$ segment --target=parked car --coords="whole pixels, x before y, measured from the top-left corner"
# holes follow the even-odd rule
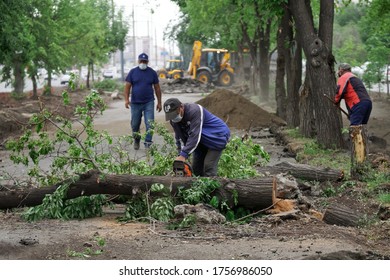
[[[114,71],[111,69],[105,69],[103,72],[103,77],[106,78],[114,78]]]
[[[362,78],[364,73],[367,69],[367,67],[369,64],[369,62],[366,62],[360,66],[356,66],[351,68],[351,72],[361,78]]]
[[[61,85],[65,84],[65,85],[69,83],[71,77],[70,73],[66,73],[62,75],[61,74],[60,81]]]

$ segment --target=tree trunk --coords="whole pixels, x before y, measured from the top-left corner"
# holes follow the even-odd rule
[[[335,78],[333,74],[334,72],[329,65],[332,64],[333,57],[330,50],[327,46],[327,42],[323,40],[316,35],[312,19],[310,2],[300,1],[294,1],[290,0],[289,3],[297,28],[299,31],[299,38],[302,44],[307,60],[309,72],[305,74],[310,76],[315,122],[317,142],[327,148],[342,148],[345,146],[341,133],[340,113],[335,111],[334,106],[328,102],[324,102],[323,94],[332,98],[335,94],[336,84]],[[333,9],[330,9],[328,5],[320,5],[327,7],[327,9],[319,11],[326,14],[333,13]],[[332,31],[322,27],[324,35],[327,39]],[[323,16],[320,18],[332,18],[332,17]],[[333,7],[333,1],[329,1]]]
[[[311,102],[312,98],[312,95],[309,84],[310,84],[310,78],[306,75],[304,84],[301,87],[299,91],[299,105],[300,109],[299,113],[300,121],[299,131],[304,137],[311,138],[315,136],[314,113]],[[306,69],[309,68],[306,65]],[[306,70],[307,74],[308,70]]]
[[[368,166],[367,158],[368,154],[368,136],[367,129],[366,125],[359,125],[355,126],[350,126],[349,132],[351,140],[351,175],[352,179],[356,179],[359,180],[364,175],[367,170]]]
[[[184,177],[150,176],[120,175],[102,175],[95,171],[82,175],[78,181],[70,183],[67,194],[67,199],[98,194],[136,195],[137,193],[149,191],[151,186],[155,183],[160,183],[169,188],[172,196],[177,195],[179,187],[190,188],[192,184],[198,178]],[[222,200],[226,201],[230,207],[236,206],[256,210],[264,209],[272,205],[273,181],[272,177],[248,179],[237,179],[231,180],[215,178],[221,183],[221,187],[216,191],[216,195]],[[44,197],[49,194],[51,194],[62,184],[58,184],[50,187],[38,188],[26,190],[20,190],[4,191],[0,192],[0,209],[4,209],[27,206],[33,206],[41,204]],[[235,197],[237,200],[237,205],[235,202]]]
[[[291,15],[287,7],[285,10],[287,14],[285,20],[287,20],[286,25],[286,43],[285,54],[286,58],[287,90],[287,105],[286,112],[287,117],[286,119],[288,127],[293,128],[298,127],[300,123],[299,106],[299,89],[302,83],[302,50],[301,46],[296,38],[294,38],[294,34],[292,25],[290,24],[292,20]]]
[[[38,98],[37,87],[38,89],[37,85],[37,81],[36,77],[37,77],[36,75],[32,75],[31,80],[32,80],[33,88],[33,92],[32,99],[37,100]]]
[[[286,98],[285,79],[286,65],[285,57],[286,53],[285,49],[286,31],[289,24],[288,19],[289,21],[287,10],[286,8],[282,19],[277,32],[277,54],[278,52],[277,61],[277,66],[275,84],[275,95],[277,107],[276,111],[276,115],[280,117],[285,120],[287,120],[286,107]],[[288,121],[287,123],[288,127],[289,125]]]
[[[250,37],[249,36],[248,31],[248,27],[243,21],[239,21],[241,22],[241,28],[243,39],[243,41],[247,44],[251,58],[251,62],[250,81],[250,92],[251,92],[255,95],[259,95],[258,80],[257,80],[259,76],[258,66],[257,51],[257,45],[258,37],[259,36],[255,35],[252,41]]]
[[[24,78],[25,74],[24,70],[24,66],[22,62],[20,57],[16,57],[14,60],[14,66],[13,70],[14,78],[14,90],[16,94],[23,94],[24,86]]]
[[[357,226],[359,221],[359,217],[353,210],[341,205],[333,205],[329,207],[328,207],[324,214],[323,219],[323,221],[327,223],[327,224],[343,226],[348,226],[355,227]]]
[[[260,32],[259,45],[259,55],[260,61],[259,59],[260,90],[261,96],[263,101],[267,102],[269,99],[269,83],[270,61],[269,51],[270,47],[270,32],[271,20],[268,20],[265,28],[261,28]]]

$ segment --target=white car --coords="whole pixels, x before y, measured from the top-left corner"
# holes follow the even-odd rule
[[[114,71],[111,69],[105,69],[103,72],[103,77],[106,78],[114,78]]]
[[[69,83],[71,77],[69,73],[64,73],[66,74],[61,75],[60,81],[61,85],[65,84],[65,85]]]
[[[367,65],[368,67],[369,62],[366,62],[360,66],[352,67],[351,70],[352,73],[360,77],[361,79],[363,75],[366,70],[367,70]]]

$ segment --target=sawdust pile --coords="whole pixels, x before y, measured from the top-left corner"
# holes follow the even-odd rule
[[[246,130],[249,128],[267,127],[276,126],[283,126],[287,123],[282,119],[264,110],[260,107],[240,95],[225,89],[219,89],[212,92],[211,94],[197,102],[199,104],[226,122],[229,127]]]

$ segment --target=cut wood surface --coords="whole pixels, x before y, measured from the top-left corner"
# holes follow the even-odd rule
[[[298,178],[311,181],[341,181],[344,177],[344,173],[342,170],[327,168],[323,168],[302,164],[298,164],[287,162],[282,162],[272,166],[256,168],[259,172],[265,174],[269,173],[271,175],[282,173],[286,173]]]
[[[91,171],[81,176],[77,181],[70,183],[67,194],[67,200],[81,196],[87,196],[100,194],[134,195],[147,192],[154,183],[161,183],[170,189],[171,195],[175,196],[178,192],[178,187],[190,188],[192,184],[198,178],[190,177],[145,176],[127,175],[102,175],[95,171]],[[266,208],[272,206],[273,177],[266,177],[247,179],[226,179],[214,177],[221,183],[221,187],[216,191],[216,195],[223,199],[225,199],[230,206],[234,206],[234,197],[238,199],[238,205],[250,209],[257,210]],[[28,206],[33,206],[41,204],[43,199],[46,195],[51,194],[61,185],[59,184],[53,186],[40,188],[31,188],[27,190],[21,190],[15,189],[8,191],[0,191],[0,209],[5,209]]]

